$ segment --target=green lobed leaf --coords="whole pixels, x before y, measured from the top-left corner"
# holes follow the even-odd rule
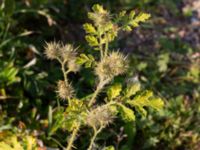
[[[129,15],[129,19],[133,19],[135,16],[135,11],[131,11]]]
[[[149,104],[149,98],[153,96],[153,93],[150,91],[144,91],[144,92],[138,95],[132,100],[128,101],[129,104],[133,106],[137,106],[142,107],[150,105]]]
[[[150,14],[144,13],[140,13],[137,17],[130,22],[130,26],[131,25],[134,27],[138,27],[139,25],[139,23],[144,22],[150,18]]]
[[[86,119],[87,113],[87,109],[84,103],[83,102],[83,101],[76,99],[72,99],[69,101],[69,105],[66,109],[65,114],[66,118],[65,116],[65,122],[64,126],[68,131],[72,131],[75,128],[80,124],[84,124]]]
[[[85,23],[83,26],[83,27],[86,32],[86,33],[91,34],[96,34],[96,32],[97,32],[95,28],[92,24],[88,23]]]
[[[98,46],[98,41],[96,37],[91,35],[86,35],[85,38],[87,42],[88,42],[90,46]]]
[[[153,108],[159,111],[159,110],[163,108],[164,104],[164,103],[161,98],[153,98],[152,100],[151,98],[149,105]]]
[[[132,100],[128,100],[127,103],[136,108],[136,109],[141,115],[145,117],[147,113],[145,109],[142,107],[150,107],[156,109],[157,111],[163,108],[164,104],[164,103],[160,98],[156,98],[154,97],[152,92],[150,91],[146,91],[142,93],[141,93],[138,95]]]
[[[107,94],[110,101],[111,100],[115,98],[120,95],[120,93],[122,90],[122,85],[118,83],[113,85],[107,90]]]
[[[118,104],[118,111],[121,116],[122,119],[126,122],[136,121],[135,120],[135,118],[134,111],[124,105],[120,104],[119,106]]]
[[[58,109],[57,109],[52,113],[54,114],[48,114],[53,116],[53,118],[48,118],[48,129],[49,127],[48,131],[49,129],[48,134],[49,136],[53,135],[58,129],[62,127],[65,121],[64,110],[64,108],[62,107]],[[53,112],[48,112],[51,113]],[[52,120],[49,119],[54,119]]]
[[[141,86],[140,83],[134,83],[130,85],[127,85],[129,86],[125,89],[124,93],[125,97],[129,97],[128,98],[131,96],[137,94],[135,93],[141,90]]]
[[[141,116],[146,117],[147,116],[147,112],[144,108],[140,106],[136,106],[135,108],[137,112],[139,112]]]
[[[119,15],[119,19],[117,19],[117,21],[119,24],[122,23],[122,30],[129,31],[133,30],[131,29],[137,27],[140,25],[138,24],[144,22],[150,18],[150,14],[144,13],[140,13],[140,14],[136,16],[135,13],[135,11],[131,11],[129,15],[126,15],[124,14],[125,12],[120,13]]]
[[[95,4],[94,6],[93,4],[92,10],[95,12],[99,13],[103,13],[105,11],[101,5],[97,4]]]
[[[88,61],[88,57],[84,54],[80,54],[80,56],[76,59],[76,63],[81,65]]]
[[[93,64],[95,60],[93,56],[90,54],[88,55],[84,54],[80,54],[80,56],[76,59],[76,63],[81,65],[85,64],[86,69],[87,68],[92,67],[92,63]]]

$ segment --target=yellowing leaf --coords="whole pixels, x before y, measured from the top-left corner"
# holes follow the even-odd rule
[[[102,29],[104,33],[105,32],[110,31],[113,29],[113,24],[110,22],[109,22],[105,24]]]
[[[87,23],[83,25],[83,27],[86,32],[87,33],[91,34],[95,34],[96,33],[96,29],[95,28],[92,24]]]
[[[91,54],[87,55],[83,54],[79,54],[81,55],[76,59],[76,63],[80,65],[86,64],[85,65],[86,68],[92,67],[92,63],[93,64],[95,60],[93,56]]]
[[[135,118],[134,111],[124,105],[120,104],[118,104],[118,110],[123,120],[127,122],[135,121]]]
[[[93,5],[92,9],[94,12],[101,13],[105,12],[105,11],[101,5],[97,4],[96,4],[94,5]]]
[[[146,115],[146,110],[142,107],[151,107],[157,110],[159,110],[164,106],[164,102],[159,98],[157,98],[153,97],[153,93],[150,91],[146,91],[138,95],[132,100],[128,100],[127,103],[136,108],[136,109],[141,115],[145,117]]]
[[[133,27],[137,27],[138,26],[140,22],[144,22],[150,18],[150,14],[144,13],[140,13],[135,19],[130,22],[130,23]]]
[[[131,11],[130,13],[126,15],[126,12],[125,11],[121,12],[118,16],[118,18],[116,18],[116,22],[120,25],[121,25],[122,30],[129,31],[133,30],[132,29],[132,28],[140,26],[139,25],[139,23],[143,23],[144,22],[150,18],[150,14],[144,13],[140,13],[140,14],[136,16],[135,11]]]
[[[150,18],[152,16],[150,14],[146,13],[140,13],[136,18],[137,21],[140,22],[144,22]]]
[[[66,109],[65,114],[66,115],[64,127],[69,131],[71,131],[78,126],[78,125],[83,124],[85,123],[87,114],[86,112],[87,110],[85,105],[82,100],[75,99],[71,99],[69,103],[69,105]]]
[[[136,106],[135,109],[136,107],[136,111],[137,111],[142,115],[140,116],[146,117],[147,113],[147,112],[144,108],[140,106]]]
[[[86,35],[85,38],[87,42],[88,42],[90,46],[97,46],[98,45],[98,41],[96,37],[91,35]]]
[[[136,92],[138,92],[141,88],[141,87],[140,83],[133,83],[135,84],[128,85],[128,86],[125,90],[124,94],[126,95],[124,96],[129,98],[131,96],[136,94]]]
[[[117,32],[109,32],[111,33],[107,33],[107,38],[109,42],[113,41],[117,35]]]
[[[164,104],[165,103],[161,100],[163,99],[157,98],[152,98],[154,99],[150,100],[150,103],[149,103],[151,107],[157,110],[159,110],[163,108]]]
[[[122,85],[120,84],[115,84],[109,88],[107,92],[107,93],[109,100],[111,100],[115,98],[120,95],[120,93],[122,89]]]
[[[81,65],[85,63],[86,61],[87,63],[88,57],[84,54],[79,54],[81,55],[77,58],[76,63]]]
[[[131,11],[129,15],[129,18],[132,19],[133,19],[135,15],[135,11]]]
[[[142,107],[150,105],[149,104],[149,98],[153,96],[153,93],[150,91],[146,91],[138,95],[132,100],[128,101],[129,104],[133,106],[138,106]]]

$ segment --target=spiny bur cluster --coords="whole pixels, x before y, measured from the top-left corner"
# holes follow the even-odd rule
[[[78,71],[80,67],[76,62],[77,56],[77,51],[76,53],[77,48],[74,48],[73,45],[69,44],[65,44],[65,45],[59,42],[57,42],[53,41],[55,42],[46,43],[45,50],[45,54],[47,58],[52,60],[54,59],[59,61],[65,68],[62,69],[68,69],[68,72],[78,72]]]
[[[99,106],[96,108],[88,112],[87,119],[87,124],[92,127],[96,129],[100,128],[101,127],[107,126],[108,124],[112,123],[112,122],[114,118],[114,110],[113,110],[109,107],[102,105],[104,106]]]
[[[59,53],[61,46],[59,43],[53,42],[49,42],[51,43],[46,43],[45,49],[45,53],[47,58],[52,60],[58,58],[59,57]]]
[[[113,77],[123,74],[127,71],[128,67],[128,63],[127,59],[122,53],[118,52],[111,52],[109,55],[104,57],[97,65],[95,69],[95,72],[101,80],[112,79],[113,79]]]
[[[127,57],[119,51],[114,51],[110,45],[108,44],[117,38],[119,31],[130,31],[144,22],[149,19],[150,15],[145,13],[136,14],[133,10],[129,13],[123,11],[116,15],[111,14],[100,5],[97,4],[92,7],[92,11],[88,13],[88,18],[92,20],[92,23],[87,23],[83,25],[86,34],[85,38],[92,50],[94,50],[95,55],[89,54],[86,52],[79,54],[76,47],[75,49],[72,44],[65,44],[54,42],[47,43],[45,47],[45,53],[48,58],[57,60],[61,65],[64,80],[59,81],[57,87],[57,93],[60,98],[67,100],[67,107],[59,108],[59,113],[54,112],[53,117],[54,123],[50,126],[51,134],[56,132],[57,129],[62,128],[72,133],[68,141],[66,150],[70,150],[73,148],[73,144],[80,129],[88,126],[92,128],[93,132],[88,148],[88,150],[92,150],[94,147],[95,140],[98,135],[106,126],[114,121],[116,117],[119,117],[126,122],[132,122],[136,120],[135,113],[137,113],[145,117],[147,113],[145,107],[150,107],[154,109],[159,110],[163,107],[164,103],[160,98],[154,96],[151,91],[142,90],[139,82],[127,82],[114,83],[112,82],[114,78],[120,75],[122,76],[126,74],[130,65]],[[75,94],[77,89],[73,87],[69,80],[68,75],[69,72],[79,72],[80,69],[90,68],[96,76],[96,84],[91,88],[95,88],[94,92],[79,99]]]
[[[57,86],[57,91],[58,95],[61,99],[65,100],[66,98],[69,99],[73,97],[74,97],[74,90],[72,86],[70,86],[72,85],[64,81],[59,80],[61,81],[58,81]]]

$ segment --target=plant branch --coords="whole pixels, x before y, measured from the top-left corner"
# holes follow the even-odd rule
[[[57,144],[63,149],[64,149],[64,147],[59,141],[52,137],[49,137],[49,139],[53,141]]]
[[[67,71],[65,69],[65,62],[62,62],[61,66],[62,64],[62,70],[64,78],[64,81],[67,83],[68,82],[67,77],[67,72],[66,74]]]
[[[99,46],[101,61],[102,59],[104,56],[103,57],[103,53],[102,40],[100,32],[98,35],[99,41]]]
[[[99,84],[96,89],[89,103],[89,108],[95,101],[95,100],[97,96],[99,92],[100,94],[101,88],[101,84]]]
[[[108,80],[100,80],[100,81],[91,99],[89,103],[89,108],[95,101],[97,96],[101,91],[105,85],[110,81]]]
[[[67,60],[62,61],[61,59],[57,58],[57,59],[61,65],[61,69],[63,74],[64,80],[66,83],[68,82],[67,75],[70,71],[71,70],[66,70],[65,65],[67,61]]]
[[[77,134],[80,127],[80,125],[78,125],[73,131],[71,137],[69,141],[66,149],[64,150],[71,150],[73,145],[73,143]]]
[[[105,35],[106,39],[105,48],[105,52],[104,56],[106,57],[108,53],[108,44],[109,44],[107,35]]]
[[[104,126],[102,124],[101,126],[97,131],[95,127],[93,127],[94,131],[94,133],[91,139],[90,144],[87,150],[92,150],[92,148],[94,144],[94,142],[98,134],[100,133]]]

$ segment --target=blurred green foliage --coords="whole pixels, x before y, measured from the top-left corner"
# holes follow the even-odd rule
[[[135,9],[148,11],[152,16],[152,20],[146,25],[142,26],[140,30],[147,32],[151,32],[152,37],[156,30],[159,32],[158,36],[152,44],[157,45],[150,50],[146,45],[138,44],[130,54],[132,67],[129,74],[134,76],[132,80],[139,81],[145,88],[151,89],[160,96],[166,99],[166,108],[160,113],[152,113],[148,115],[146,120],[142,118],[135,123],[127,123],[124,128],[119,130],[123,123],[119,120],[107,130],[100,134],[98,142],[103,145],[114,145],[106,148],[109,150],[117,149],[122,150],[128,150],[136,148],[141,149],[181,149],[198,150],[200,141],[199,119],[200,111],[199,105],[200,95],[200,61],[198,57],[193,57],[200,51],[177,36],[173,39],[168,35],[171,33],[176,33],[176,22],[172,25],[166,24],[162,26],[164,15],[164,10],[173,19],[187,18],[188,16],[184,16],[179,8],[183,1],[179,0],[106,0],[99,1],[95,0],[80,0],[76,2],[72,0],[26,0],[22,1],[10,0],[4,0],[0,2],[0,140],[10,131],[8,138],[12,138],[17,146],[23,145],[21,141],[26,141],[26,138],[17,140],[21,143],[16,143],[16,137],[20,132],[25,133],[28,129],[30,135],[37,131],[35,137],[43,141],[45,146],[61,148],[66,141],[63,131],[67,135],[67,131],[57,130],[53,137],[49,137],[52,120],[56,120],[61,121],[62,113],[52,116],[53,112],[61,111],[52,109],[56,106],[61,106],[66,104],[58,100],[54,92],[56,83],[54,82],[61,78],[61,73],[58,68],[57,64],[50,63],[45,60],[43,56],[43,46],[45,41],[56,40],[67,41],[79,43],[82,48],[89,48],[82,43],[83,37],[83,30],[80,25],[87,21],[87,13],[95,2],[102,4],[112,12],[116,12],[123,9],[130,11],[130,10]],[[91,87],[94,83],[95,77],[89,74],[89,69],[82,72],[83,78],[87,80],[80,79],[76,87],[79,88],[86,87],[84,91],[79,91],[78,94],[81,98],[92,91]],[[122,48],[126,48],[126,41],[135,42],[130,34],[112,45],[115,46],[119,44]],[[89,136],[85,128],[85,138],[76,142],[82,145],[80,149],[87,147]],[[92,65],[92,58],[83,56],[81,60],[88,66]],[[71,80],[77,80],[80,75],[71,75]],[[0,149],[5,144],[0,141]],[[54,137],[61,140],[56,141]]]

